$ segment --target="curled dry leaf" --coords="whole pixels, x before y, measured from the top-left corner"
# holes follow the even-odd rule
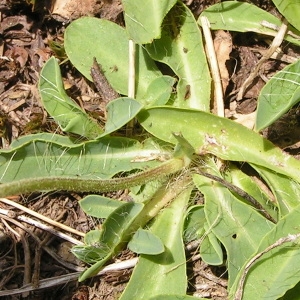
[[[253,112],[249,114],[243,114],[235,113],[233,116],[233,120],[236,122],[241,124],[250,129],[253,129],[254,127],[255,122],[256,112]]]
[[[30,31],[33,23],[33,21],[28,18],[28,17],[24,15],[19,15],[21,16],[15,16],[5,17],[1,22],[0,34],[5,34],[11,30],[18,28],[19,29],[23,29],[27,31]]]
[[[83,5],[81,0],[52,0],[52,4],[51,13],[54,18],[59,21],[68,21],[76,19],[82,16],[86,16],[87,15],[92,16],[96,14],[99,10],[101,7],[101,5],[99,5],[99,1],[95,0],[85,0]]]
[[[19,63],[19,65],[22,69],[26,64],[29,56],[27,51],[24,47],[20,47],[16,46],[9,49],[5,52],[5,56],[10,58]]]
[[[229,74],[228,70],[226,66],[226,61],[230,59],[230,54],[232,50],[232,39],[230,33],[222,30],[218,30],[215,34],[214,45],[218,62],[221,78],[222,82],[223,92],[225,94],[226,89],[229,83]]]

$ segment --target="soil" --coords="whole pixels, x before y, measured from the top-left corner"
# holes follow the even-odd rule
[[[0,126],[1,148],[8,148],[12,140],[24,135],[40,132],[54,132],[63,134],[42,108],[37,87],[40,71],[45,62],[54,55],[63,59],[64,55],[59,46],[63,43],[63,32],[71,21],[84,15],[100,17],[124,25],[121,0],[85,0],[83,6],[81,1],[39,1],[33,6],[34,1],[0,0]],[[110,272],[79,284],[74,276],[63,282],[54,281],[63,275],[74,275],[83,266],[69,253],[70,243],[40,229],[22,222],[12,223],[10,218],[0,216],[0,294],[5,299],[69,299],[76,300],[117,299],[122,292],[130,276],[132,268]],[[251,114],[255,109],[258,95],[266,80],[288,63],[280,60],[269,60],[263,65],[261,73],[249,87],[241,100],[237,100],[236,93],[269,45],[267,39],[252,33],[243,34],[226,32],[228,41],[226,54],[219,54],[219,62],[224,58],[223,86],[225,93],[226,115],[250,126],[253,119]],[[38,194],[17,196],[12,199],[28,208],[82,232],[87,232],[96,226],[97,220],[86,216],[78,205],[78,201],[85,195],[72,193],[54,193]],[[194,253],[195,248],[187,247],[189,294],[210,299],[227,299],[226,267],[209,267]],[[95,86],[76,72],[70,63],[66,62],[62,67],[65,86],[69,95],[88,111],[101,115],[97,110],[101,102],[101,97],[97,92]],[[265,131],[263,134],[279,146],[297,157],[299,152],[300,112],[296,106],[279,121]],[[186,0],[185,2],[197,17],[206,7],[220,1],[196,0]],[[271,1],[265,0],[251,2],[274,14],[278,14]],[[298,57],[300,53],[285,42],[281,47],[285,53],[292,57]],[[125,251],[111,262],[122,261],[133,258],[135,254]],[[0,209],[8,209],[19,215],[23,212],[0,202]],[[40,284],[49,280],[49,288],[39,289]],[[23,289],[26,285],[34,286],[30,292]],[[121,192],[109,196],[116,197],[123,196]]]

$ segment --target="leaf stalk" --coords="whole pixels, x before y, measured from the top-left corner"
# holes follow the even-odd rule
[[[19,194],[23,194],[38,191],[44,191],[63,190],[77,192],[105,192],[126,189],[130,187],[140,185],[176,172],[184,167],[183,159],[173,158],[156,167],[125,177],[116,178],[101,180],[103,179],[88,179],[76,177],[66,177],[62,176],[52,177],[45,177],[25,179],[0,185],[0,197],[4,197]]]

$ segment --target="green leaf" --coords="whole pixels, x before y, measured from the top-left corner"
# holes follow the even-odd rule
[[[97,230],[92,230],[88,232],[87,232],[84,238],[84,241],[85,245],[77,245],[73,247],[72,246],[71,252],[79,259],[89,264],[92,264],[97,262],[101,260],[109,254],[110,250],[107,246],[103,245],[100,244],[100,240],[102,232],[103,231]]]
[[[178,141],[178,143],[175,148],[174,154],[174,158],[175,157],[182,159],[185,165],[188,166],[192,161],[194,157],[195,151],[195,150],[191,144],[183,137],[181,133],[173,133],[174,138]]]
[[[12,149],[17,148],[30,142],[32,142],[36,140],[41,140],[45,142],[51,142],[66,146],[74,146],[83,142],[83,139],[71,137],[72,136],[64,136],[56,134],[43,132],[43,133],[30,134],[18,137],[18,139],[13,140],[9,147]]]
[[[124,15],[126,26],[127,31],[130,39],[134,40],[136,43],[141,44],[151,43],[155,39],[159,38],[161,34],[161,25],[164,18],[170,9],[174,6],[177,1],[175,0],[167,0],[163,1],[159,0],[149,0],[143,1],[143,5],[139,0],[123,0],[122,2],[124,9]]]
[[[91,245],[77,245],[73,247],[72,246],[71,252],[79,259],[89,264],[94,264],[102,261],[104,264],[109,256],[107,255],[110,253],[110,249],[105,245],[101,245],[100,242],[97,246],[96,244],[89,246]]]
[[[210,153],[224,160],[241,161],[246,161],[255,165],[259,165],[270,169],[290,177],[299,182],[300,180],[300,162],[287,154],[257,133],[248,129],[242,125],[231,120],[219,117],[209,113],[193,110],[168,107],[155,107],[143,110],[138,115],[138,119],[141,124],[148,132],[164,141],[176,144],[177,141],[173,133],[181,133],[184,138],[195,148],[195,153],[201,155]]]
[[[102,231],[98,229],[96,230],[91,230],[85,234],[84,238],[84,242],[86,245],[90,245],[92,246],[98,243],[99,243],[101,237]]]
[[[202,298],[196,297],[185,295],[169,295],[164,294],[160,295],[149,298],[149,300],[207,300],[207,298]]]
[[[101,136],[107,135],[119,129],[133,119],[142,108],[143,107],[140,103],[133,99],[125,97],[124,97],[113,100],[107,105],[107,121],[105,125],[105,131],[103,135]]]
[[[178,185],[174,190],[170,191],[166,189],[166,185],[160,187],[151,199],[153,201],[147,201],[145,207],[143,204],[131,202],[126,203],[116,209],[111,213],[102,226],[101,235],[98,241],[93,240],[94,236],[93,234],[90,238],[91,242],[96,244],[96,248],[95,251],[99,252],[97,248],[104,249],[109,249],[108,254],[81,274],[79,280],[82,281],[91,276],[95,275],[111,257],[121,250],[130,239],[136,230],[143,227],[165,207],[174,198],[178,198],[176,197],[188,191],[182,189],[191,182],[189,178],[182,178],[181,180],[177,181]],[[90,247],[88,249],[87,253],[84,253],[84,245],[80,250],[80,255],[89,255]],[[171,244],[164,242],[169,239],[163,238],[155,232],[151,231],[160,237],[166,246]],[[178,248],[178,238],[175,243],[176,251],[182,250],[184,252],[182,248]],[[173,231],[170,236],[173,242]],[[180,232],[177,237],[181,237],[182,232]],[[169,224],[169,226],[176,224],[176,223]],[[94,255],[93,250],[92,253]]]
[[[143,104],[147,107],[161,105],[165,105],[168,101],[170,99],[173,88],[173,86],[175,83],[175,78],[168,76],[163,76],[155,79],[151,82],[148,88],[146,93],[141,100],[139,98],[139,102]]]
[[[204,206],[202,205],[197,205],[189,208],[185,221],[184,226],[184,238],[185,242],[189,242],[193,240],[199,239],[203,233],[204,229],[204,225],[206,221],[205,219]]]
[[[165,251],[164,246],[161,240],[155,235],[148,230],[146,230],[139,228],[135,233],[128,244],[128,248],[132,251],[136,253],[141,254],[156,255],[161,253]]]
[[[116,91],[123,95],[127,95],[128,91],[128,67],[129,63],[128,54],[128,37],[125,29],[110,21],[102,19],[90,17],[83,17],[72,22],[67,28],[65,32],[64,44],[67,55],[74,66],[88,79],[92,80],[90,73],[94,57],[101,66],[104,73],[109,82]],[[162,76],[162,75],[155,64],[142,47],[137,45],[136,48],[136,59],[138,62],[136,72],[136,99],[141,98],[146,92],[150,83],[155,79]]]
[[[189,188],[181,193],[172,203],[168,208],[164,209],[162,213],[156,218],[154,223],[150,228],[151,232],[160,238],[164,244],[166,249],[163,253],[154,256],[150,255],[141,255],[128,284],[120,299],[121,300],[133,299],[138,300],[150,299],[150,298],[161,294],[176,295],[185,295],[187,286],[186,269],[186,262],[184,246],[182,239],[183,221],[184,223],[183,213],[189,200],[191,189]]]
[[[276,121],[284,114],[293,106],[300,101],[300,59],[298,61],[285,67],[285,68],[274,75],[266,84],[262,89],[259,96],[258,100],[258,104],[256,118],[256,122],[255,127],[256,131],[260,131]]]
[[[296,29],[300,30],[300,1],[298,0],[284,0],[286,1],[278,0],[272,0],[272,1],[276,6],[280,13],[287,19],[289,23],[295,27]]]
[[[80,247],[76,246],[72,248],[72,252],[77,255],[79,251],[81,257],[88,258],[89,262],[94,264],[86,270],[80,275],[79,280],[81,282],[98,273],[106,262],[122,248],[130,238],[130,233],[132,234],[129,229],[134,220],[144,207],[144,205],[139,203],[128,202],[115,209],[108,217],[103,224],[100,239],[98,244],[92,246],[86,245]],[[99,255],[99,259],[93,259]]]
[[[41,71],[39,83],[39,90],[44,108],[46,109],[49,114],[59,125],[63,131],[77,134],[85,137],[89,139],[94,139],[102,133],[103,131],[97,123],[96,121],[91,119],[73,100],[69,98],[64,89],[59,66],[55,58],[51,57],[46,63]]]
[[[136,187],[139,189],[132,188],[130,193],[129,196],[132,197],[134,202],[142,203],[146,203],[152,199],[152,198],[160,187],[161,188],[166,182],[166,178],[161,178],[147,183],[146,185]]]
[[[200,253],[202,260],[206,263],[210,265],[215,265],[215,266],[223,264],[224,260],[223,255],[223,250],[217,238],[213,233],[209,231],[207,224],[204,227],[205,232],[209,232],[208,233],[204,233],[204,238],[200,246]]]
[[[261,9],[254,5],[245,2],[231,1],[225,1],[227,2],[218,3],[211,6],[202,12],[200,16],[206,16],[211,24],[211,29],[214,30],[222,29],[225,30],[241,32],[250,32],[248,31],[256,32],[262,34],[274,36],[277,34],[277,31],[262,25],[262,21],[266,21],[278,27],[278,29],[281,25],[281,21],[277,18],[271,14]],[[300,40],[289,35],[286,35],[285,38],[288,41],[297,45],[300,45]],[[292,27],[288,25],[288,30],[299,36],[300,32],[296,30]],[[201,26],[201,23],[198,19],[198,22]],[[282,1],[283,3],[286,1]]]
[[[174,104],[175,106],[196,108],[205,111],[209,111],[210,105],[210,98],[211,80],[202,41],[202,37],[201,32],[190,10],[185,5],[178,3],[169,13],[162,28],[162,35],[160,39],[155,40],[150,44],[145,47],[153,59],[164,63],[171,67],[179,78],[177,89],[177,99]]]
[[[97,195],[88,195],[78,202],[82,210],[88,215],[93,216],[99,218],[107,218],[114,210],[122,205],[122,202],[117,200],[111,199],[103,196]]]
[[[128,241],[127,230],[130,226],[133,221],[136,217],[141,211],[143,209],[144,205],[140,203],[129,202],[125,203],[113,211],[105,221],[103,224],[102,229],[103,233],[101,237],[101,242],[107,245],[112,248],[118,246],[121,242]]]
[[[256,166],[253,166],[256,170],[262,177],[268,185],[272,192],[277,202],[278,208],[279,208],[280,218],[290,213],[293,209],[299,205],[300,201],[299,202],[300,196],[300,187],[299,182],[297,182],[288,177],[265,168]]]
[[[58,176],[79,176],[83,178],[98,179],[107,179],[120,172],[124,172],[134,170],[152,167],[161,164],[161,160],[170,157],[171,152],[161,149],[158,144],[146,142],[142,144],[135,140],[121,137],[115,137],[103,138],[100,140],[81,143],[70,146],[53,142],[36,139],[32,135],[32,142],[27,142],[16,148],[8,150],[1,150],[0,163],[0,183],[32,178]]]
[[[205,212],[208,225],[208,231],[213,233],[225,247],[227,255],[229,279],[229,286],[230,288],[238,274],[240,269],[248,258],[250,258],[257,249],[262,239],[275,225],[267,220],[254,209],[250,206],[241,202],[226,188],[218,183],[212,181],[205,177],[195,174],[193,179],[198,189],[204,194],[205,200]]]
[[[266,211],[274,220],[278,220],[278,215],[277,203],[273,203],[268,194],[260,187],[258,183],[254,181],[251,177],[232,165],[230,167],[230,171],[231,183],[236,186],[240,188],[247,193],[257,200]],[[274,187],[274,189],[278,189],[280,185],[273,184],[269,185],[270,188]],[[260,174],[261,167],[253,166]],[[282,177],[279,173],[275,176]],[[263,170],[266,170],[266,173],[269,170],[264,168]],[[271,182],[266,181],[269,183]]]
[[[251,267],[245,282],[244,287],[243,299],[251,300],[258,299],[277,299],[284,295],[285,292],[293,287],[300,281],[299,266],[300,263],[299,238],[294,241],[280,244],[272,250],[268,251],[259,258]],[[287,215],[274,226],[273,228],[262,240],[259,247],[255,253],[256,254],[261,252],[271,245],[279,241],[279,239],[292,235],[299,234],[299,225],[300,209],[299,206]],[[231,295],[234,295],[240,278],[239,276],[234,286],[230,292]],[[240,271],[240,275],[244,272],[244,268]]]
[[[204,209],[204,205],[197,205],[190,208],[187,214],[184,225],[184,239],[187,243],[192,240],[200,240],[200,254],[203,261],[209,264],[214,265],[220,265],[223,261],[223,251],[219,243],[214,234],[209,231],[207,227]]]

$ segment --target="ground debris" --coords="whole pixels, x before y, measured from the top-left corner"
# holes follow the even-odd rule
[[[41,132],[63,133],[53,121],[49,118],[40,104],[40,98],[37,88],[40,70],[48,59],[55,54],[49,44],[49,40],[63,44],[63,34],[66,27],[71,21],[82,16],[93,16],[114,21],[124,26],[121,0],[95,0],[81,1],[77,0],[39,1],[34,5],[24,0],[0,0],[1,19],[0,34],[0,135],[2,148],[8,148],[12,140],[26,134]],[[68,268],[66,262],[76,267],[83,267],[69,252],[70,244],[31,225],[20,222],[20,226],[8,219],[4,219],[0,213],[0,290],[20,289],[24,284],[24,266],[30,265],[25,259],[29,253],[31,259],[29,283],[38,285],[40,280],[66,274],[73,274],[74,270]],[[236,100],[236,93],[269,45],[252,33],[244,35],[233,33],[225,44],[227,48],[221,59],[225,83],[224,90],[228,115],[233,116],[237,113],[245,116],[255,111],[258,94],[268,78],[286,65],[286,61],[270,60],[263,65],[261,73],[247,90],[241,102]],[[130,277],[131,270],[111,272],[107,275],[87,280],[82,286],[75,279],[66,284],[58,284],[47,289],[32,292],[28,295],[10,295],[2,299],[51,299],[93,300],[108,299],[117,299],[124,289]],[[34,194],[13,199],[29,208],[53,219],[59,219],[65,224],[83,233],[97,227],[99,220],[87,217],[79,207],[78,202],[84,195],[61,193]],[[200,260],[191,263],[189,274],[189,294],[210,299],[227,300],[226,282],[226,270],[222,267],[209,267]],[[67,93],[84,109],[90,112],[96,118],[103,119],[103,112],[100,107],[101,98],[94,84],[88,81],[67,62],[61,66]],[[300,120],[297,107],[264,132],[265,136],[282,148],[296,155],[299,153]],[[190,8],[196,17],[207,7],[220,1],[194,0],[185,0],[185,4]],[[251,1],[268,11],[275,10],[271,0]],[[17,214],[22,213],[0,202],[0,209],[5,209]],[[130,258],[132,254],[125,251],[118,259],[123,260]],[[42,246],[48,247],[60,259],[54,259]],[[292,52],[285,43],[284,48],[285,52]],[[117,198],[123,195],[108,195]],[[38,237],[40,244],[34,237]]]

